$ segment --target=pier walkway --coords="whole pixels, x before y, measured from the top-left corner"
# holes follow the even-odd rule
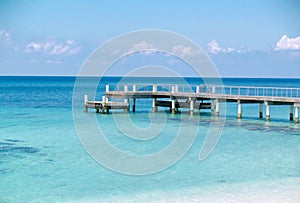
[[[123,109],[126,111],[130,111],[130,99],[132,102],[132,111],[135,112],[136,104],[136,99],[152,99],[152,112],[158,111],[158,107],[169,107],[171,112],[174,113],[178,112],[178,108],[187,108],[192,115],[196,109],[199,113],[201,109],[211,109],[211,113],[217,116],[219,116],[221,102],[237,102],[238,113],[237,118],[242,119],[242,104],[255,103],[259,104],[259,118],[263,118],[263,106],[265,106],[265,117],[268,122],[270,119],[270,105],[290,105],[290,120],[294,120],[296,124],[299,123],[300,92],[300,88],[259,87],[241,86],[229,86],[207,85],[182,85],[160,84],[153,84],[149,85],[145,84],[133,84],[129,85],[125,84],[119,84],[117,85],[106,85],[106,92],[101,101],[89,101],[86,94],[84,106],[86,112],[90,108],[96,109],[96,112],[104,112],[108,113],[110,109]],[[122,102],[114,102],[109,100],[114,99],[122,100]],[[114,87],[114,89],[109,88]]]

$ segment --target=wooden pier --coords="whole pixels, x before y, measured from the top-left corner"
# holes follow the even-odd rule
[[[96,109],[96,112],[104,112],[109,113],[109,109],[124,109],[124,111],[130,111],[130,99],[132,102],[132,111],[135,112],[136,104],[136,99],[152,99],[152,111],[156,112],[159,107],[168,107],[172,113],[176,113],[181,108],[189,109],[190,114],[193,114],[196,109],[199,113],[201,109],[211,109],[211,113],[219,117],[221,102],[233,102],[237,103],[238,113],[237,118],[242,119],[242,108],[243,104],[255,103],[259,104],[259,118],[263,118],[263,106],[265,106],[265,113],[266,121],[270,121],[270,105],[290,105],[289,118],[294,121],[299,124],[300,91],[300,88],[259,87],[241,86],[229,86],[207,85],[182,85],[160,84],[134,84],[130,85],[124,84],[117,84],[119,85],[106,85],[106,89],[105,96],[102,97],[102,101],[88,101],[87,95],[85,95],[84,108],[86,112],[90,108]],[[123,100],[121,102],[109,101],[113,99]],[[109,89],[113,86],[115,89]]]

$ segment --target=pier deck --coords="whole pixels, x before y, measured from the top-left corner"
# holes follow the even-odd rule
[[[270,118],[270,105],[290,105],[290,120],[294,120],[297,124],[299,121],[300,93],[300,88],[259,87],[239,86],[198,85],[186,85],[152,84],[134,84],[130,85],[124,84],[119,84],[112,90],[110,89],[110,85],[106,85],[106,93],[101,102],[93,101],[92,103],[85,97],[85,109],[87,112],[87,108],[95,108],[99,113],[99,110],[110,109],[125,109],[126,111],[130,109],[130,100],[132,100],[132,111],[135,112],[135,107],[136,99],[152,99],[152,111],[157,111],[157,107],[169,107],[172,113],[176,113],[179,108],[188,108],[193,115],[194,110],[207,109],[211,109],[212,113],[218,116],[220,111],[219,102],[236,102],[238,105],[238,118],[242,118],[242,104],[253,103],[260,104],[259,109],[259,117],[262,118],[263,114],[262,110],[264,104],[266,111],[265,115],[268,122]],[[123,102],[109,102],[111,98],[123,99]]]

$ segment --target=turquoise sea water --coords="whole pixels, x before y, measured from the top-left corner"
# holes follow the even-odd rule
[[[210,125],[211,117],[208,111],[204,111],[191,117],[183,110],[182,114],[173,115],[159,111],[152,122],[159,124],[165,122],[164,128],[156,138],[145,142],[129,139],[115,124],[115,119],[121,119],[127,115],[121,112],[113,114],[95,114],[92,110],[88,113],[83,112],[82,104],[83,98],[75,98],[77,108],[82,108],[82,117],[96,117],[97,121],[103,128],[108,140],[115,146],[124,151],[131,153],[147,154],[161,150],[173,141],[181,124],[191,126],[195,125],[199,128],[196,140],[185,156],[171,167],[158,173],[144,176],[131,176],[113,172],[98,164],[86,151],[78,138],[72,115],[72,96],[75,77],[0,77],[0,202],[66,202],[129,201],[211,201],[215,202],[238,201],[286,201],[295,202],[299,199],[300,183],[300,127],[289,121],[289,106],[271,106],[271,122],[266,123],[263,119],[258,119],[258,105],[253,104],[243,105],[243,120],[236,120],[237,106],[234,102],[227,104],[227,119],[220,139],[211,155],[203,161],[199,161],[199,152]],[[227,85],[275,86],[284,87],[300,87],[300,79],[223,79],[223,83]],[[147,128],[150,123],[151,100],[137,102],[136,113],[129,114],[132,123],[139,128]],[[174,78],[134,78],[131,82],[140,83],[174,83]],[[97,96],[99,101],[105,89],[104,84],[117,84],[120,78],[102,78]],[[191,84],[200,84],[201,80],[194,78],[190,78],[186,81]],[[88,89],[90,79],[86,80]]]

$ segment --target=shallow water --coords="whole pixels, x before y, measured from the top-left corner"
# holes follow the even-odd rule
[[[202,161],[199,160],[199,153],[212,119],[208,111],[204,111],[191,117],[184,111],[180,114],[172,115],[161,110],[155,116],[150,113],[151,101],[137,103],[137,112],[128,114],[122,112],[110,114],[95,114],[92,110],[88,113],[81,112],[83,117],[95,117],[99,126],[103,131],[110,142],[116,147],[129,153],[143,155],[156,152],[168,146],[176,136],[181,125],[198,128],[196,140],[184,157],[171,167],[155,174],[143,176],[131,176],[113,172],[97,163],[87,152],[80,142],[74,124],[71,107],[74,78],[38,78],[1,77],[0,84],[1,103],[0,116],[0,202],[25,202],[108,201],[206,201],[210,202],[221,201],[293,201],[299,198],[298,192],[300,187],[300,139],[299,126],[289,121],[289,106],[271,108],[271,122],[267,123],[262,119],[258,119],[258,105],[245,105],[243,109],[243,120],[236,120],[236,104],[227,104],[227,119],[220,139],[215,148],[208,158]],[[128,138],[126,134],[134,133],[136,129],[150,133],[146,130],[151,124],[159,130],[157,137],[147,141],[141,141]],[[252,80],[245,79],[227,79],[226,84],[254,85]],[[128,126],[116,126],[116,120],[129,118],[135,128]],[[279,81],[275,84],[286,86],[297,86],[299,81],[291,80]],[[265,85],[270,85],[270,81],[256,79],[254,84]],[[103,83],[110,82],[114,83],[119,80],[107,78]]]

